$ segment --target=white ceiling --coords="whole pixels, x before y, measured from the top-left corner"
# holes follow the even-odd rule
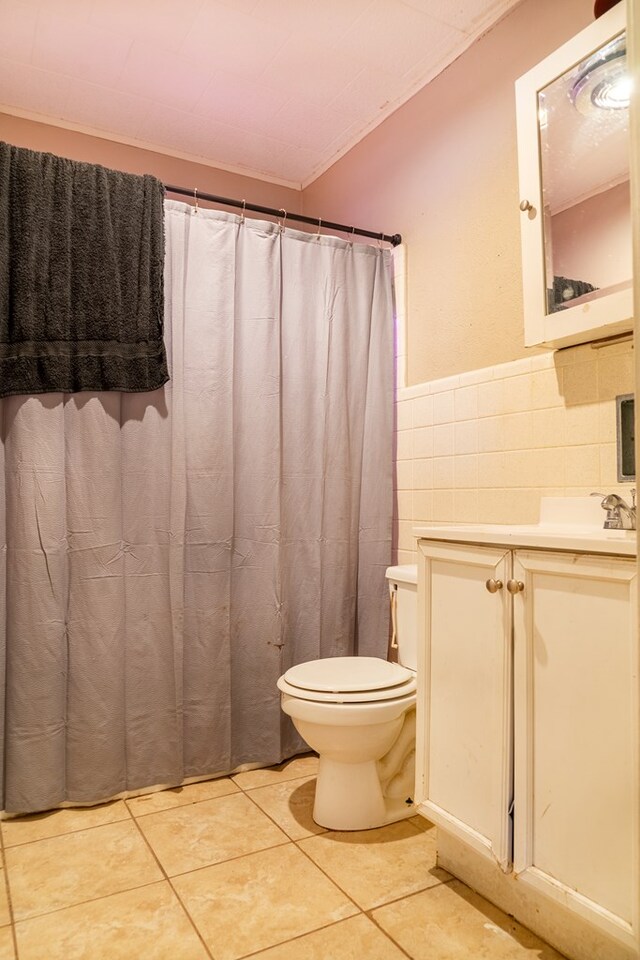
[[[0,0],[0,111],[32,117],[297,187],[308,184],[453,60],[520,0]]]

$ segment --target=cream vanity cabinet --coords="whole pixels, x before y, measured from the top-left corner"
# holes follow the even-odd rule
[[[564,347],[632,330],[632,272],[631,207],[629,187],[629,79],[626,70],[625,3],[620,3],[524,75],[516,82],[516,104],[524,306],[525,346]]]
[[[636,562],[628,557],[423,539],[418,541],[420,642],[416,796],[419,812],[487,858],[523,890],[548,897],[633,951],[638,947],[640,852],[638,785],[638,673],[635,604]]]

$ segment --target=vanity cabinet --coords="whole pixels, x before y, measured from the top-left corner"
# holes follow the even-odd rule
[[[616,556],[418,540],[420,640],[416,797],[420,813],[494,863],[518,888],[555,901],[638,955],[640,851],[637,760],[638,680],[635,599],[636,560]]]
[[[526,346],[564,347],[631,331],[633,314],[631,216],[629,184],[629,156],[628,77],[626,70],[626,4],[621,2],[516,81],[516,98],[524,311],[524,341]]]

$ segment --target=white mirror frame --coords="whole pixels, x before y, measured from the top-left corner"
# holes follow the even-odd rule
[[[540,144],[538,125],[538,93],[573,66],[584,59],[626,28],[625,3],[620,3],[551,54],[516,82],[516,109],[520,197],[521,205],[527,200],[533,209],[521,209],[521,228],[525,347],[542,346],[558,348],[600,339],[628,332],[633,326],[633,292],[631,288],[606,295],[591,301],[547,315],[547,303],[544,238],[544,223]]]

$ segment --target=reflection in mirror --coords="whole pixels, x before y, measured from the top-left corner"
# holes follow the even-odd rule
[[[544,239],[548,314],[631,286],[632,266],[629,178],[629,141],[628,110],[630,82],[626,69],[626,36],[624,32],[540,91],[538,95],[538,117],[541,155],[544,214]]]

